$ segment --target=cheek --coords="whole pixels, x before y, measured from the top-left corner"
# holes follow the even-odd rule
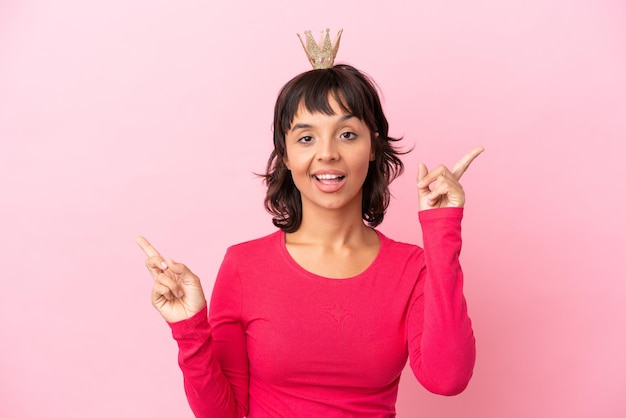
[[[357,167],[359,175],[365,178],[369,170],[373,160],[371,158],[372,154],[369,150],[365,150],[359,157],[358,159],[359,160],[355,159],[353,167]]]

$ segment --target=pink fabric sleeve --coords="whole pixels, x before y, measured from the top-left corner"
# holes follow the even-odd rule
[[[461,221],[463,214],[463,208],[442,208],[419,212],[419,218],[422,225],[425,257],[425,268],[420,274],[418,287],[423,287],[423,292],[417,291],[418,296],[413,303],[408,320],[408,336],[411,367],[416,377],[425,388],[434,393],[445,395],[454,395],[463,391],[471,378],[475,361],[475,341],[463,291],[463,275],[459,261],[461,246]]]
[[[240,307],[239,301],[241,292],[238,277],[231,276],[227,257],[223,263],[217,278],[210,308],[221,310],[219,325],[213,329],[209,323],[206,306],[190,319],[170,324],[173,335],[179,346],[179,364],[183,373],[185,390],[189,404],[196,417],[201,418],[242,418],[248,413],[248,364],[244,331],[237,313]]]

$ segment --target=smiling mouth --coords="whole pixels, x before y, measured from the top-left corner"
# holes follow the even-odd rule
[[[314,178],[321,182],[332,183],[337,183],[344,179],[346,177],[344,176],[333,174],[320,174],[318,175],[314,175]]]

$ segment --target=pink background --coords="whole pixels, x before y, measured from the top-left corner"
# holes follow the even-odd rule
[[[189,417],[171,333],[149,302],[151,281],[133,237],[144,234],[166,255],[185,262],[201,276],[208,291],[227,245],[274,231],[262,204],[264,189],[254,172],[262,172],[270,150],[273,101],[281,85],[308,66],[295,33],[308,29],[345,29],[338,61],[349,62],[371,74],[382,88],[392,134],[405,137],[405,144],[416,149],[405,158],[406,174],[393,185],[394,199],[381,230],[395,239],[421,243],[414,179],[418,162],[452,164],[474,145],[483,144],[487,150],[463,177],[468,201],[464,226],[466,291],[478,341],[478,358],[473,381],[464,394],[450,399],[425,392],[408,372],[402,379],[398,404],[399,417],[525,418],[530,417],[626,417],[626,330],[625,275],[620,267],[626,230],[621,214],[625,207],[626,97],[626,5],[622,0],[462,1],[264,1],[260,2],[156,1],[3,0],[0,4],[0,252],[2,271],[0,310],[0,417]]]

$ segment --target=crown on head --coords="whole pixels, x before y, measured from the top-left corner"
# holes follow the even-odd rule
[[[313,37],[310,30],[304,32],[306,39],[306,45],[299,33],[298,35],[301,43],[314,69],[324,69],[332,67],[338,50],[342,31],[342,29],[337,32],[334,43],[331,43],[329,29],[326,29],[325,34],[321,31],[320,41],[316,42]]]

